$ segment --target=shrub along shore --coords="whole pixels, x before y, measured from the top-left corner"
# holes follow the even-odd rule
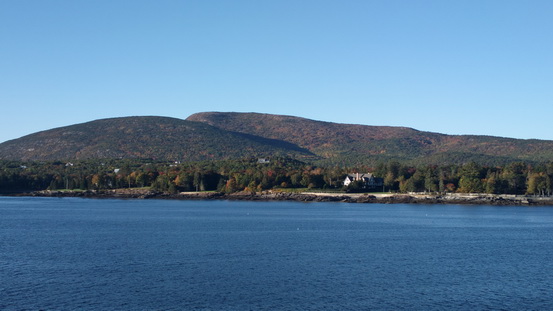
[[[204,200],[236,200],[259,201],[283,201],[365,203],[398,204],[408,203],[419,204],[463,204],[486,205],[539,205],[543,206],[548,205],[553,206],[553,197],[543,197],[527,195],[468,194],[453,193],[441,194],[417,193],[400,194],[384,193],[340,193],[334,192],[330,193],[324,192],[288,192],[271,190],[259,192],[237,192],[233,193],[213,192],[182,192],[173,194],[143,188],[137,189],[88,190],[84,191],[58,191],[46,190],[15,194],[11,196],[58,197],[73,197],[90,198],[146,199]]]

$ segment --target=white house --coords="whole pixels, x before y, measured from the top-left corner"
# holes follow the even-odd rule
[[[370,173],[355,173],[353,174],[348,174],[345,179],[343,183],[346,187],[353,182],[358,180],[363,181],[364,186],[367,188],[372,188],[381,187],[383,184],[383,179],[381,178],[376,178]]]

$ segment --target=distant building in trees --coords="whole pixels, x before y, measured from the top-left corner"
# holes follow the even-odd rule
[[[369,189],[371,188],[382,187],[383,185],[383,179],[381,178],[376,178],[370,173],[366,173],[362,174],[358,173],[353,173],[355,174],[348,174],[343,182],[346,187],[355,181],[362,181],[364,186]]]

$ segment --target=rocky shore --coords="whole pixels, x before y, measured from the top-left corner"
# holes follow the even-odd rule
[[[186,192],[171,194],[144,189],[114,189],[116,190],[62,191],[39,191],[18,194],[18,196],[57,197],[76,197],[89,198],[152,199],[204,200],[236,200],[259,201],[288,201],[311,202],[331,202],[395,204],[402,203],[425,204],[463,204],[486,205],[553,205],[553,197],[520,196],[510,195],[470,194],[423,194],[419,193],[401,194],[357,194],[335,193],[309,192],[296,193],[277,191],[265,191],[260,193],[240,192],[228,194],[216,192]]]

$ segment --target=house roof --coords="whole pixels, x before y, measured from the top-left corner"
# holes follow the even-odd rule
[[[353,179],[358,178],[372,178],[373,176],[373,174],[371,173],[362,173],[356,174],[358,173],[354,173],[352,174],[348,174],[347,177],[349,177]]]

